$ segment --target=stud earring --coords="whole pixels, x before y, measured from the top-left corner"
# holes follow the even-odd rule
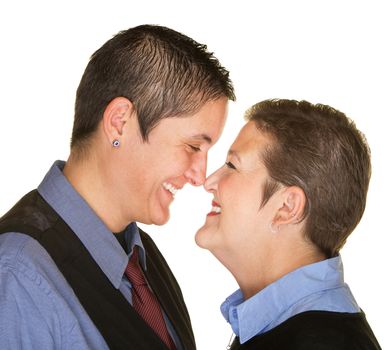
[[[112,142],[113,147],[117,147],[116,148],[120,146],[120,141],[116,139]]]

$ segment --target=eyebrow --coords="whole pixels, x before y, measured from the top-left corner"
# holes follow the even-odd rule
[[[205,134],[200,134],[192,136],[193,139],[202,140],[203,140],[207,143],[210,144],[212,143],[212,138]]]
[[[235,151],[231,149],[228,151],[228,155],[231,156],[235,156],[240,163],[241,163],[241,160],[238,153]]]

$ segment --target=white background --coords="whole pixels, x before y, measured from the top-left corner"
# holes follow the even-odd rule
[[[386,263],[386,206],[385,164],[387,145],[385,133],[386,122],[387,42],[387,11],[382,1],[274,1],[190,1],[40,1],[13,1],[0,4],[0,160],[0,214],[4,213],[23,194],[36,187],[54,160],[68,158],[75,91],[90,55],[119,30],[145,23],[165,25],[182,32],[207,45],[231,72],[238,100],[230,106],[228,123],[221,139],[209,154],[208,174],[224,163],[226,151],[243,123],[242,114],[250,105],[267,98],[294,98],[329,104],[349,115],[366,135],[372,150],[373,172],[366,213],[342,252],[346,271],[346,279],[375,332],[382,347],[387,346],[385,269]],[[206,251],[199,249],[194,242],[194,235],[211,206],[211,196],[201,188],[187,187],[177,197],[172,207],[172,220],[163,227],[146,227],[161,249],[180,282],[191,316],[199,350],[225,349],[232,331],[219,314],[219,304],[237,287],[230,274]]]

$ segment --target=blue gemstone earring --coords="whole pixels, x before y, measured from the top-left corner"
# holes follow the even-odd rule
[[[112,143],[113,147],[119,147],[120,145],[120,141],[116,139],[115,140],[114,139]]]

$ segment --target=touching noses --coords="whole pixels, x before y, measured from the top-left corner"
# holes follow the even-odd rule
[[[185,173],[185,176],[190,184],[194,186],[202,186],[206,179],[207,157],[207,152],[199,152],[193,156],[192,160],[190,165],[191,165]]]

